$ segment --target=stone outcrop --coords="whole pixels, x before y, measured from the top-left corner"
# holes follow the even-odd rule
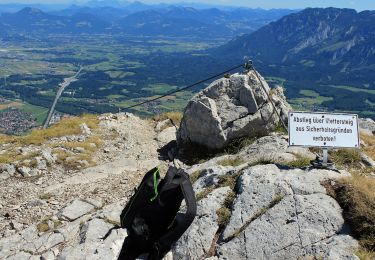
[[[277,109],[276,113],[254,72],[250,72],[246,75],[235,74],[228,78],[223,78],[213,82],[210,86],[194,96],[187,106],[184,112],[184,116],[178,134],[178,140],[183,143],[190,142],[202,145],[212,149],[220,149],[224,147],[232,140],[244,137],[252,137],[266,134],[274,129],[280,123],[277,114],[278,112],[285,123],[287,120],[287,115],[290,109],[289,105],[286,101],[281,87],[271,90],[265,80],[261,79],[265,89],[271,97]]]
[[[0,164],[0,181],[1,179],[3,180],[7,179],[14,175],[16,173],[16,169],[14,165],[8,164]]]
[[[321,184],[322,180],[346,177],[349,173],[321,170],[281,169],[273,164],[252,166],[243,170],[234,189],[236,195],[229,209],[231,213],[226,226],[219,228],[216,215],[218,210],[223,207],[223,200],[230,190],[228,186],[215,189],[208,196],[198,203],[198,217],[189,229],[179,241],[173,251],[175,259],[207,259],[211,257],[218,259],[302,259],[306,258],[341,259],[357,259],[354,254],[358,245],[355,239],[348,235],[342,215],[342,210],[336,201],[326,194],[326,190]],[[225,174],[225,167],[212,168],[207,172],[202,171],[202,175],[197,181],[198,185],[194,185],[198,193],[202,191],[202,183],[205,183],[204,189],[218,187],[220,182],[210,181],[220,176],[233,177],[233,173],[239,173],[232,167],[228,167]],[[225,190],[221,197],[216,196]],[[212,217],[206,221],[201,220]]]
[[[359,120],[359,124],[360,130],[369,135],[373,135],[373,134],[375,131],[375,121],[369,118],[363,118],[365,119],[360,118]]]
[[[112,229],[115,221],[104,217],[120,211],[123,206],[119,204],[115,204],[104,208],[103,210],[79,218],[73,221],[69,221],[58,227],[48,232],[43,233],[39,231],[37,225],[33,225],[22,231],[12,236],[6,238],[0,239],[0,259],[33,259],[37,260],[44,259],[74,260],[81,259],[117,259],[119,253],[127,233],[125,229]]]
[[[176,244],[173,251],[174,259],[200,259],[207,254],[211,247],[212,242],[215,238],[216,233],[219,228],[218,219],[216,212],[224,202],[227,195],[230,191],[229,186],[217,189],[205,198],[198,202],[197,209],[197,215],[192,225]]]

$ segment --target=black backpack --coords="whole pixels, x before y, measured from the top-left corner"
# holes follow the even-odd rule
[[[182,170],[170,167],[164,179],[160,180],[160,170],[156,168],[146,173],[138,189],[121,213],[121,224],[122,228],[126,228],[128,232],[128,236],[125,240],[122,249],[120,253],[119,260],[131,260],[135,259],[141,255],[147,254],[147,260],[158,260],[163,258],[170,250],[173,244],[179,239],[192,223],[195,217],[197,208],[195,196],[188,174]],[[185,198],[186,204],[186,213],[178,213],[182,202]]]

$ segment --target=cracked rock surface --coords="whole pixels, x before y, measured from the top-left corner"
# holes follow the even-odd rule
[[[116,259],[121,249],[122,244],[127,234],[126,229],[115,229],[111,230],[115,221],[105,217],[110,215],[114,212],[120,212],[124,205],[117,203],[108,206],[94,213],[83,216],[72,222],[68,222],[62,226],[48,232],[43,233],[39,232],[35,224],[17,234],[0,240],[0,259],[61,259]]]
[[[219,188],[214,191],[205,198],[198,202],[197,207],[197,215],[193,223],[176,244],[174,250],[174,259],[202,259],[208,254],[213,240],[219,227],[216,211],[220,208],[230,190],[229,186],[228,187]]]
[[[207,88],[198,93],[188,104],[184,112],[184,116],[178,134],[179,141],[196,143],[212,149],[222,149],[232,140],[244,137],[254,137],[262,133],[266,133],[271,131],[281,122],[275,112],[271,103],[268,99],[267,94],[271,96],[272,101],[275,105],[278,112],[281,116],[283,121],[287,122],[287,115],[291,107],[286,101],[282,88],[276,88],[271,92],[270,88],[265,80],[261,78],[264,88],[263,90],[261,83],[256,76],[255,72],[251,71],[246,75],[235,74],[228,78],[223,78],[214,82]]]
[[[336,201],[326,194],[326,190],[321,184],[322,180],[340,178],[348,176],[348,173],[322,170],[281,169],[272,163],[268,165],[259,165],[242,169],[234,190],[236,196],[230,208],[231,216],[225,228],[220,228],[215,219],[208,221],[200,222],[202,211],[187,233],[177,244],[174,253],[175,259],[302,259],[306,258],[327,259],[358,259],[354,254],[358,246],[357,241],[348,234],[342,215],[342,210]],[[210,186],[217,187],[217,182],[211,180],[223,175],[233,175],[234,169],[228,166],[226,173],[222,167],[210,167],[196,182],[195,188],[202,192],[202,183],[206,183],[206,188]],[[203,200],[208,208],[214,208],[218,209],[223,206],[217,204],[220,200],[212,194],[216,194],[224,187],[215,190]],[[180,252],[191,252],[191,250],[200,253],[190,258]],[[208,224],[213,230],[206,230]],[[216,238],[212,235],[216,233]]]

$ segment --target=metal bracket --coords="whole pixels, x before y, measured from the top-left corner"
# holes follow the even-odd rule
[[[328,148],[323,148],[323,157],[318,157],[318,155],[314,162],[313,160],[311,163],[312,164],[314,168],[321,169],[323,169],[336,170],[336,169],[332,161],[330,160],[328,152]]]
[[[253,65],[253,61],[251,60],[247,60],[249,61],[245,62],[244,66],[243,66],[246,72],[250,72],[249,71],[254,69]]]

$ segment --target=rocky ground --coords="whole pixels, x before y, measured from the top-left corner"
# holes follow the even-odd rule
[[[258,140],[251,145],[245,147],[237,154],[220,156],[203,163],[187,167],[187,172],[194,177],[194,187],[198,200],[198,214],[192,225],[182,238],[176,244],[169,256],[178,259],[294,259],[298,256],[328,259],[357,259],[354,254],[359,244],[351,236],[342,216],[342,210],[336,201],[326,194],[326,190],[322,184],[325,179],[331,181],[351,175],[345,171],[330,171],[308,168],[300,169],[287,167],[288,163],[293,162],[300,156],[315,157],[312,153],[305,149],[288,149],[285,135],[273,134]],[[9,228],[4,238],[0,240],[0,258],[13,259],[115,259],[127,234],[125,230],[120,229],[110,230],[118,224],[121,210],[145,171],[158,162],[156,151],[148,150],[156,157],[142,159],[118,157],[103,165],[90,168],[66,178],[60,183],[42,188],[36,185],[35,189],[51,192],[53,198],[46,200],[35,198],[21,204],[18,210],[10,210],[16,213],[7,218]],[[13,223],[22,223],[22,214],[36,214],[41,210],[45,215],[45,219],[40,216],[23,226]],[[123,120],[110,119],[103,121],[113,126],[125,121],[123,117],[118,117]],[[155,142],[156,132],[154,132],[148,142]],[[147,145],[147,138],[142,138],[142,144]]]
[[[116,259],[127,234],[126,230],[118,228],[120,213],[145,173],[158,164],[164,174],[171,163],[168,159],[175,155],[174,164],[185,169],[190,175],[196,195],[198,207],[197,215],[192,225],[171,250],[165,259],[359,259],[356,255],[359,245],[343,217],[343,210],[335,199],[328,195],[327,186],[351,175],[347,170],[321,170],[310,167],[310,161],[316,156],[310,149],[288,147],[287,135],[274,131],[279,122],[271,111],[266,112],[261,109],[269,106],[264,96],[260,95],[257,81],[252,83],[251,79],[226,81],[225,90],[232,94],[214,98],[215,104],[210,101],[213,119],[202,123],[207,128],[211,122],[221,138],[221,145],[227,144],[236,132],[241,139],[245,132],[265,126],[264,136],[242,140],[236,151],[229,154],[213,155],[210,159],[191,165],[186,165],[187,148],[176,147],[176,128],[170,120],[143,120],[131,114],[111,114],[100,116],[97,128],[92,129],[86,124],[81,124],[79,134],[51,139],[38,146],[34,145],[15,147],[9,143],[2,143],[3,155],[15,150],[17,161],[0,165],[0,259]],[[203,140],[193,126],[199,127],[191,108],[185,114],[179,138],[185,143],[192,132],[198,140]],[[358,162],[360,168],[370,176],[374,174],[374,161],[363,153]],[[225,107],[234,112],[238,106],[241,113],[234,113],[234,121],[240,120],[242,124],[233,124],[234,132],[225,122],[225,129],[220,117],[228,117]],[[251,107],[248,100],[242,104],[239,100],[241,95],[237,95],[232,92],[242,91],[264,102],[260,107],[255,98]],[[367,135],[371,137],[375,127],[374,121],[364,120],[361,125]],[[81,156],[95,139],[97,146],[86,161]],[[59,149],[70,155],[59,159]],[[258,122],[251,114],[258,114],[263,119]],[[250,124],[242,122],[244,117],[254,121]],[[282,107],[283,115],[287,114],[286,105]],[[199,142],[213,144],[213,139]],[[362,142],[362,147],[371,147],[366,142]],[[30,154],[37,154],[35,158],[30,159]],[[252,86],[236,86],[245,83]],[[197,156],[202,152],[195,149]],[[199,102],[196,97],[192,102]]]
[[[43,165],[49,164],[51,166],[45,167],[38,165],[28,167],[9,164],[2,166],[0,186],[0,236],[5,237],[16,233],[31,224],[50,219],[54,215],[71,200],[79,198],[95,200],[97,205],[105,205],[119,201],[123,201],[131,195],[133,190],[143,176],[144,172],[157,165],[166,166],[166,162],[159,160],[160,155],[157,150],[169,142],[168,134],[172,133],[174,139],[175,128],[166,129],[160,133],[154,129],[154,122],[142,120],[130,114],[101,116],[99,130],[103,144],[94,155],[95,166],[80,170],[67,169],[56,162],[52,149],[41,146],[37,148],[33,146],[21,148],[26,152],[30,149],[34,154],[36,149],[41,149],[41,160]],[[68,137],[84,140],[85,136],[84,130],[82,135]],[[61,137],[63,143],[67,137]]]

